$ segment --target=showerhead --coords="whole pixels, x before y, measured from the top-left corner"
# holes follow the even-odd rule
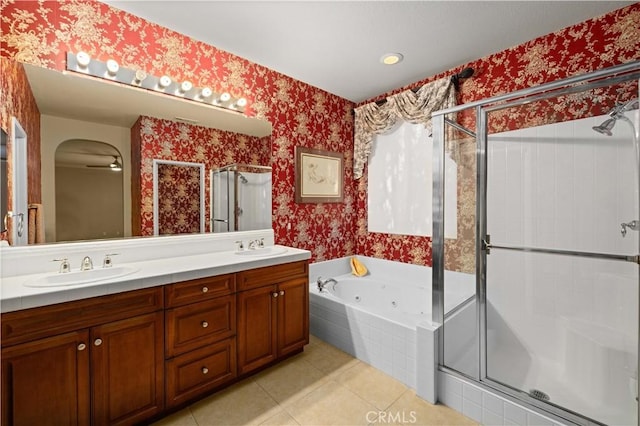
[[[592,129],[597,132],[608,136],[612,136],[613,134],[611,131],[615,125],[617,120],[621,119],[630,123],[633,128],[633,124],[624,114],[624,112],[629,110],[640,101],[636,98],[624,104],[620,104],[615,106],[609,113],[610,118],[606,120],[598,126],[593,126]]]
[[[248,182],[248,181],[245,176],[241,175],[243,174],[238,173],[238,176],[240,180],[243,184],[247,184]]]
[[[613,134],[611,131],[615,125],[617,119],[615,118],[610,118],[605,121],[601,124],[597,126],[593,126],[592,129],[597,132],[608,136],[612,136]]]

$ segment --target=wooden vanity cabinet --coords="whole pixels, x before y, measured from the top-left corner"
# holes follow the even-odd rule
[[[238,305],[238,375],[245,374],[270,363],[281,357],[302,349],[309,341],[308,278],[308,263],[304,261],[296,262],[239,272],[237,276],[239,290],[237,295]]]
[[[73,332],[16,345],[2,349],[2,426],[60,425],[86,425],[90,423],[90,411],[89,351],[87,347],[89,335],[87,330],[80,332]]]
[[[236,299],[235,274],[219,276],[182,282],[165,286],[167,309],[165,313],[166,325],[166,364],[166,407],[173,407],[194,399],[237,378],[236,347]]]
[[[2,314],[0,325],[2,333],[1,362],[1,421],[3,426],[62,425],[122,425],[141,424],[160,417],[165,411],[198,399],[237,380],[240,375],[247,374],[303,348],[309,342],[308,281],[308,262],[300,261],[189,281]]]
[[[2,314],[2,425],[81,425],[132,424],[141,422],[161,412],[164,406],[163,355],[163,296],[161,288],[152,288]]]

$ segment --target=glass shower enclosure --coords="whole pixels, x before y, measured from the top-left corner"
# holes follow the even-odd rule
[[[243,164],[231,164],[211,171],[210,182],[211,186],[211,232],[244,231],[262,229],[270,229],[272,225],[272,167]]]
[[[433,321],[442,324],[438,368],[541,411],[580,424],[638,425],[638,358],[640,218],[640,116],[638,110],[640,62],[634,62],[433,113],[434,155]],[[459,232],[457,241],[444,238],[444,147],[456,146],[459,169],[475,176],[475,185],[459,186],[457,215],[474,210],[472,232]],[[471,263],[476,276],[476,296],[450,315],[444,316],[444,270],[469,269]]]

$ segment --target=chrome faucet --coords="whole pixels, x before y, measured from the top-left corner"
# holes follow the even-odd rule
[[[56,261],[61,262],[60,266],[59,273],[66,273],[70,272],[71,268],[70,264],[67,258],[63,258],[59,259],[53,259],[53,261]]]
[[[82,261],[81,264],[80,270],[82,271],[91,270],[93,269],[93,266],[91,258],[89,256],[85,256]]]
[[[335,284],[333,285],[337,284],[337,281],[335,279],[331,278],[324,280],[323,281],[322,277],[318,277],[317,282],[317,287],[319,292],[322,292],[327,285],[331,283]]]
[[[627,229],[636,230],[640,229],[640,222],[636,220],[634,220],[627,223],[621,223],[621,233],[623,238],[625,237],[627,233]]]
[[[253,250],[257,248],[264,248],[264,238],[263,238],[259,240],[258,239],[249,241],[248,245],[248,249]]]
[[[105,256],[103,260],[103,268],[109,268],[113,266],[113,258],[112,260],[111,256],[119,255],[116,253],[113,253],[109,254],[105,254]]]

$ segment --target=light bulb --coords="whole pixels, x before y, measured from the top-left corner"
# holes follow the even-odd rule
[[[91,57],[85,52],[81,51],[76,54],[76,60],[79,67],[83,69],[86,69],[90,63],[91,59]]]
[[[168,76],[164,75],[160,78],[158,85],[160,86],[160,88],[164,89],[170,85],[171,84],[171,80]]]
[[[213,93],[212,89],[206,87],[201,90],[201,96],[202,98],[206,98],[211,97]]]
[[[227,92],[225,92],[220,95],[219,100],[221,102],[227,102],[231,99],[231,95]]]
[[[189,81],[184,81],[180,86],[180,91],[182,92],[186,92],[190,91],[193,87],[193,84]]]
[[[141,70],[137,70],[135,73],[134,79],[134,83],[139,84],[145,79],[146,79],[147,75],[145,71]]]
[[[247,105],[247,101],[246,98],[239,98],[236,102],[236,106],[240,108],[242,108],[246,106]]]
[[[114,76],[116,75],[119,69],[119,65],[115,60],[111,59],[109,59],[106,63],[107,71],[109,75]]]

